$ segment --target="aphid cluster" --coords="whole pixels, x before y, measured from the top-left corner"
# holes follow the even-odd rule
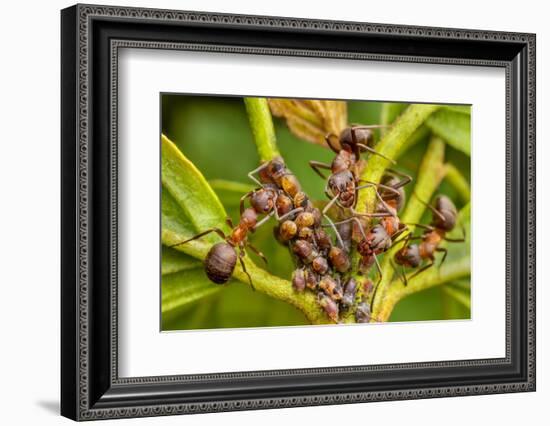
[[[341,131],[336,145],[333,134],[326,135],[326,144],[336,153],[331,164],[309,161],[311,168],[325,180],[325,193],[329,201],[320,211],[302,189],[296,177],[290,172],[281,158],[268,161],[247,175],[259,186],[241,197],[239,222],[235,227],[228,217],[227,222],[232,229],[228,236],[220,228],[212,228],[176,245],[180,245],[214,232],[224,240],[212,246],[205,260],[205,268],[208,279],[220,285],[230,280],[238,259],[252,286],[253,282],[244,264],[245,249],[249,248],[267,262],[265,256],[249,242],[248,236],[272,217],[277,221],[274,231],[275,240],[288,247],[297,267],[292,274],[292,285],[296,292],[312,291],[316,294],[318,304],[332,321],[338,322],[342,312],[353,309],[356,322],[370,322],[373,295],[367,300],[383,276],[378,257],[396,244],[405,243],[392,260],[401,266],[401,279],[407,285],[404,268],[419,268],[409,279],[432,266],[435,252],[444,252],[442,263],[447,255],[446,249],[440,246],[441,241],[464,241],[446,238],[446,233],[454,228],[457,217],[456,209],[451,200],[444,196],[437,196],[435,206],[427,205],[432,211],[433,219],[430,225],[413,225],[424,228],[422,236],[414,237],[412,233],[398,241],[398,237],[409,228],[399,220],[398,214],[405,201],[404,186],[411,182],[411,177],[391,169],[387,170],[380,184],[359,179],[361,169],[368,166],[361,156],[364,152],[384,157],[372,148],[374,129],[381,126],[351,126]],[[378,280],[375,285],[368,279],[359,284],[351,274],[350,250],[354,245],[360,258],[357,271],[363,275],[375,264],[378,272]],[[375,191],[377,202],[375,212],[363,213],[356,210],[359,192],[368,188]],[[338,221],[333,221],[329,215],[330,209],[337,210]],[[323,173],[322,169],[330,171],[329,177]],[[329,227],[335,237],[326,232]],[[416,240],[422,240],[417,244],[410,244]],[[430,262],[421,267],[424,260]]]

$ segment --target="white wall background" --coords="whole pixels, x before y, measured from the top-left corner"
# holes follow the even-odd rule
[[[58,416],[59,392],[59,165],[59,62],[59,10],[73,3],[67,1],[53,0],[48,2],[26,1],[3,4],[0,43],[0,187],[1,191],[0,228],[0,325],[1,329],[0,362],[0,395],[2,424],[68,424],[69,421]],[[536,393],[457,398],[203,415],[196,416],[109,421],[101,424],[170,424],[211,425],[300,424],[337,425],[343,423],[429,425],[464,425],[487,422],[501,426],[518,424],[528,420],[535,424],[544,424],[548,414],[547,404],[550,399],[549,335],[550,331],[549,272],[545,261],[550,254],[548,217],[550,213],[550,202],[544,198],[550,175],[546,162],[550,157],[549,139],[550,127],[545,119],[550,113],[548,82],[550,71],[550,29],[547,24],[548,12],[541,1],[481,1],[464,0],[458,2],[394,0],[390,2],[362,2],[347,0],[332,2],[283,0],[264,2],[245,0],[160,0],[106,1],[102,4],[112,4],[180,9],[436,26],[533,32],[537,33],[538,181],[538,336],[538,389]]]

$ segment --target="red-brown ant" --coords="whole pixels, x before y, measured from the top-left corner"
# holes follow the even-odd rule
[[[403,267],[415,268],[419,267],[424,260],[429,260],[428,264],[422,267],[412,275],[409,280],[431,267],[435,264],[435,252],[444,252],[440,265],[445,261],[448,252],[447,249],[439,246],[443,240],[450,242],[465,242],[465,232],[463,228],[463,237],[459,239],[448,238],[446,234],[455,228],[457,217],[457,211],[455,206],[451,199],[444,195],[440,195],[435,198],[434,206],[424,203],[432,212],[432,221],[430,225],[414,224],[418,227],[424,228],[424,233],[420,236],[414,237],[410,233],[404,240],[404,246],[394,255],[394,262],[401,266],[401,278],[405,286],[408,281]],[[421,240],[420,244],[408,244],[413,240]]]
[[[224,284],[229,280],[234,270],[238,258],[244,273],[247,275],[252,288],[254,288],[251,277],[246,268],[243,259],[246,253],[245,248],[249,248],[259,256],[267,263],[267,260],[261,251],[260,251],[248,241],[248,233],[252,232],[265,222],[265,218],[259,222],[257,221],[259,213],[263,213],[263,211],[258,212],[255,208],[245,208],[242,213],[238,224],[234,227],[230,218],[227,218],[227,223],[232,229],[231,233],[227,235],[219,228],[214,227],[204,231],[185,241],[172,245],[171,247],[182,245],[211,233],[214,232],[225,240],[212,246],[207,255],[204,263],[207,276],[211,281],[217,284]],[[237,256],[237,248],[240,250]]]
[[[385,126],[372,125],[374,126],[352,126],[347,128],[342,131],[339,137],[340,148],[334,146],[330,138],[336,135],[330,134],[325,137],[327,144],[336,154],[331,164],[328,164],[316,161],[310,161],[309,163],[313,170],[321,177],[327,180],[325,188],[325,194],[330,200],[323,210],[325,216],[334,203],[342,209],[350,209],[352,214],[361,216],[376,217],[368,214],[358,213],[354,211],[357,201],[357,195],[358,191],[365,188],[375,186],[373,183],[358,179],[358,174],[357,165],[360,158],[360,154],[365,151],[378,155],[395,164],[395,162],[370,147],[373,139],[373,129]],[[328,178],[322,173],[321,169],[331,170],[331,174]],[[366,185],[359,185],[364,182]]]

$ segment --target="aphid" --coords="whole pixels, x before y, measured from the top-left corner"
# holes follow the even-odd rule
[[[426,260],[429,262],[414,273],[409,279],[411,279],[431,267],[435,264],[435,252],[442,252],[443,256],[440,265],[444,262],[448,253],[447,249],[439,246],[443,240],[450,242],[465,242],[465,232],[463,228],[463,237],[459,239],[454,239],[446,237],[446,233],[454,229],[457,219],[457,211],[453,202],[446,195],[438,195],[435,200],[435,206],[426,205],[432,212],[432,221],[430,225],[415,224],[425,230],[421,236],[414,237],[410,233],[404,240],[404,246],[394,255],[394,262],[401,266],[401,277],[404,285],[407,285],[407,278],[403,267],[413,268],[417,268]],[[420,244],[408,244],[414,240],[421,240]]]
[[[320,279],[318,287],[323,290],[325,294],[331,298],[332,300],[337,302],[341,300],[343,296],[343,291],[340,282],[329,275],[325,275]]]
[[[315,272],[321,275],[327,274],[329,267],[327,260],[322,256],[317,256],[312,262],[311,267]]]
[[[292,249],[294,253],[303,263],[308,264],[312,262],[319,255],[314,248],[311,243],[304,240],[297,240],[292,244]]]
[[[339,308],[338,304],[327,295],[323,292],[319,292],[317,296],[318,303],[320,307],[324,310],[328,317],[334,322],[338,322],[339,312]]]
[[[320,251],[326,254],[331,249],[332,245],[331,239],[330,238],[328,234],[320,227],[315,227],[313,232],[314,234],[313,236],[317,246]]]
[[[293,272],[292,277],[292,283],[293,287],[296,291],[301,292],[305,290],[306,284],[306,273],[304,268],[298,268]]]
[[[298,231],[298,228],[295,222],[290,220],[287,220],[280,224],[278,231],[278,235],[280,240],[286,243],[295,237]]]
[[[350,277],[345,284],[342,298],[341,303],[341,307],[348,308],[352,306],[355,300],[357,289],[357,284],[356,280],[352,277]]]
[[[310,270],[306,270],[306,287],[310,289],[311,290],[316,290],[319,284],[319,276],[312,271]]]
[[[357,323],[366,323],[370,322],[371,318],[371,310],[369,305],[365,302],[361,302],[356,308],[355,317]]]
[[[328,257],[330,262],[334,269],[340,273],[344,273],[348,271],[350,267],[351,263],[348,254],[342,249],[338,247],[334,246],[330,249]]]

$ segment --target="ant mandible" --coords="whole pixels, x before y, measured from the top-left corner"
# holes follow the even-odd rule
[[[420,266],[424,260],[429,260],[428,264],[422,267],[408,279],[412,279],[435,264],[435,252],[444,252],[440,265],[445,261],[448,253],[447,249],[439,246],[442,241],[455,242],[465,242],[465,231],[462,227],[463,237],[458,239],[449,238],[445,235],[455,228],[457,217],[457,210],[451,199],[444,195],[438,195],[435,199],[434,206],[427,203],[423,202],[432,212],[432,221],[429,225],[415,224],[414,226],[425,228],[422,236],[414,237],[410,233],[404,240],[404,246],[394,255],[394,262],[401,266],[401,279],[406,287],[408,280],[406,276],[404,268],[416,268]],[[414,240],[421,240],[420,244],[408,244]]]

